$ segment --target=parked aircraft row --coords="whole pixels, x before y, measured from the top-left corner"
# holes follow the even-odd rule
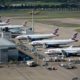
[[[71,37],[73,38],[67,39],[49,39],[52,37],[59,36],[59,32],[58,34],[59,29],[58,28],[54,30],[56,31],[53,32],[53,34],[37,34],[25,35],[21,35],[16,37],[16,39],[29,39],[30,43],[29,44],[33,46],[40,45],[41,45],[46,48],[50,46],[56,47],[54,46],[58,47],[57,48],[49,49],[44,52],[46,54],[51,54],[58,53],[62,53],[62,55],[69,56],[70,54],[73,55],[78,55],[76,54],[80,53],[80,47],[72,47],[72,46],[65,48],[59,48],[58,49],[59,45],[65,45],[78,41],[77,39],[78,33],[76,33]]]
[[[59,30],[59,28],[55,29],[55,31],[53,33],[49,34],[36,34],[26,35],[28,34],[24,35],[21,35],[16,37],[16,39],[25,39],[30,41],[30,43],[29,44],[33,46],[39,45],[43,45],[45,48],[49,46],[54,46],[59,47],[59,45],[63,45],[70,44],[70,43],[78,41],[76,38],[77,38],[78,33],[76,33],[71,37],[73,38],[67,39],[49,39],[49,38],[57,36],[59,36],[58,32]]]
[[[33,41],[29,44],[34,45],[43,45],[44,47],[53,46],[57,46],[58,47],[60,45],[64,45],[69,44],[73,42],[77,41],[77,38],[76,40],[78,33],[75,33],[71,39],[47,39],[43,40]]]
[[[61,45],[65,45],[78,41],[77,38],[78,33],[76,33],[71,37],[73,38],[67,39],[49,39],[57,36],[58,38],[59,35],[58,30],[59,32],[59,28],[58,28],[56,29],[55,29],[53,33],[47,34],[40,34],[34,33],[36,34],[30,34],[20,35],[15,38],[18,39],[25,39],[30,41],[30,43],[29,44],[33,46],[40,45],[41,45],[46,48],[50,46],[57,47],[59,47]],[[44,52],[46,54],[61,53],[66,55],[67,56],[71,53],[72,54],[76,54],[80,53],[80,47],[70,47],[72,46],[65,48],[54,48],[56,49],[52,48],[54,49],[49,49]],[[9,19],[5,22],[0,22],[0,29],[3,29],[8,28],[10,32],[15,33],[21,32],[21,29],[19,29],[23,27],[26,26],[27,22],[24,23],[24,25],[12,25],[7,23],[10,21]]]

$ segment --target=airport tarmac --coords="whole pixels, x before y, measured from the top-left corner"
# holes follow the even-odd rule
[[[77,65],[77,69],[69,70],[66,69],[62,67],[58,66],[56,66],[57,70],[50,70],[52,71],[45,69],[47,68],[39,67],[40,66],[36,67],[22,67],[18,66],[10,67],[6,67],[0,68],[0,80],[72,80],[73,77],[80,77],[80,65]]]

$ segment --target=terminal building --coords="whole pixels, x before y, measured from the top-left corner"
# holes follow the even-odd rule
[[[0,38],[0,63],[6,63],[11,60],[17,60],[18,58],[18,50],[16,49],[16,45],[12,42],[4,38]]]
[[[24,28],[26,29],[18,28],[3,28],[5,29],[0,28],[0,37],[3,37],[7,39],[15,38],[16,36],[20,35],[33,34],[34,34],[34,31],[32,31],[32,28],[26,28],[28,29]]]

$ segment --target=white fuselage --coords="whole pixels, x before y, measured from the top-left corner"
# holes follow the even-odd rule
[[[56,36],[57,35],[51,34],[32,34],[30,35],[21,35],[16,37],[16,39],[23,39],[24,38],[28,39],[29,36],[31,39],[44,39]]]
[[[63,45],[68,44],[73,42],[75,41],[71,39],[67,39],[63,40],[65,39],[59,40],[51,39],[53,40],[51,40],[47,39],[49,40],[44,40],[34,41],[29,44],[34,45],[42,44],[43,46],[43,44],[52,45]]]
[[[80,47],[69,47],[67,48],[59,48],[53,49],[49,49],[45,51],[46,54],[53,53],[62,53],[62,51],[64,51],[68,54],[69,53],[75,54],[80,53]]]
[[[9,28],[9,31],[12,32],[16,33],[21,31],[21,28],[24,26],[22,25],[7,25],[3,26],[0,26],[0,31],[3,29],[7,28],[5,27]]]
[[[5,28],[7,27],[12,29],[13,28],[19,28],[24,26],[22,25],[6,25],[4,26],[0,26],[0,28],[4,29]]]
[[[0,22],[0,26],[4,26],[9,24],[5,22]]]

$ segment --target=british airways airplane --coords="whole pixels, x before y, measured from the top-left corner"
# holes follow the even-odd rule
[[[61,54],[67,56],[71,55],[75,55],[80,54],[80,47],[75,47],[71,46],[66,48],[61,48],[49,49],[44,52],[44,53],[49,55],[50,53],[51,55],[55,53],[55,54],[59,53],[63,53]]]
[[[22,25],[10,25],[12,24],[8,25],[0,26],[1,29],[2,27],[2,29],[7,27],[10,28],[19,28],[25,26],[26,26],[27,22],[26,22]]]
[[[78,34],[79,33],[75,33],[71,39],[57,39],[59,40],[55,39],[49,39],[43,40],[33,41],[29,44],[36,46],[37,45],[43,45],[45,48],[49,46],[54,46],[58,47],[60,45],[65,45],[73,42],[78,41],[76,38]]]
[[[6,19],[8,20],[4,22],[2,21],[0,21],[0,26],[3,26],[8,25],[9,21],[10,23],[10,19]]]
[[[8,25],[0,26],[0,30],[2,30],[2,31],[6,28],[8,28],[10,32],[15,33],[21,32],[21,28],[26,26],[27,22],[26,22],[22,25],[10,25],[12,24]]]
[[[39,40],[46,39],[56,36],[60,36],[58,34],[59,28],[55,29],[56,30],[52,33],[48,34],[36,34],[24,35],[17,36],[16,39],[27,39],[31,41]]]

